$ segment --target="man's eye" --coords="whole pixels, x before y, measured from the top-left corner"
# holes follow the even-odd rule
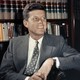
[[[43,17],[44,21],[46,18],[47,17]]]
[[[33,18],[34,21],[38,21],[40,19],[36,17],[37,18]]]

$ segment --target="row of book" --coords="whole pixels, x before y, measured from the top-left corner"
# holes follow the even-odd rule
[[[68,25],[64,23],[60,24],[55,24],[48,22],[47,30],[48,34],[52,34],[58,36],[62,35],[66,40],[69,36],[68,31]]]
[[[68,18],[68,14],[67,10],[68,10],[67,4],[67,0],[46,0],[45,5],[46,5],[46,9],[47,19],[67,19]]]
[[[24,29],[22,24],[18,24],[16,25],[13,23],[8,23],[10,22],[6,23],[0,23],[0,41],[6,41],[10,39],[18,36],[27,34],[28,33],[26,29]],[[63,25],[55,24],[48,22],[47,29],[47,33],[50,34],[57,35],[57,36],[61,35],[65,38],[69,37],[68,36],[68,31],[67,33],[68,29],[68,25],[67,27],[65,23],[61,24]],[[67,29],[66,30],[66,28],[67,28]],[[24,32],[24,33],[23,34],[23,32]]]
[[[0,23],[0,41],[6,41],[10,39],[18,36],[23,35],[23,26],[24,25],[20,24],[8,23],[10,22],[6,23]]]
[[[68,12],[67,14],[68,6],[67,8],[68,3],[67,5],[67,0],[0,0],[0,19],[14,19],[16,14],[18,15],[17,12],[19,13],[20,11],[20,15],[21,14],[25,5],[31,3],[35,2],[40,3],[42,3],[45,7],[46,11],[47,19],[64,19],[68,18]]]

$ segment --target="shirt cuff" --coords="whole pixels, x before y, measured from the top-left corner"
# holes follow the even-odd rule
[[[58,57],[54,57],[53,59],[56,60],[56,68],[59,68],[60,64]]]
[[[24,79],[27,80],[31,77],[28,76]]]

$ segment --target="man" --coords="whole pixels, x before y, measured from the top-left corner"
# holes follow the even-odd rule
[[[3,80],[47,80],[48,76],[50,73],[55,71],[51,69],[55,66],[58,69],[62,70],[66,70],[73,69],[80,70],[80,54],[74,49],[70,47],[66,44],[64,40],[61,36],[57,36],[46,34],[47,24],[45,10],[44,6],[38,3],[31,3],[33,4],[26,5],[24,9],[23,14],[24,19],[23,22],[25,27],[28,28],[29,34],[27,35],[18,37],[11,40],[10,41],[8,48],[3,57],[2,64],[1,62],[0,75],[0,80],[2,79]],[[33,62],[31,66],[30,67],[30,62],[31,63],[34,51],[34,48],[36,44],[35,41],[39,41],[38,42],[36,49],[39,48],[36,53],[38,54],[39,53],[35,67],[36,68],[31,67],[33,64]],[[29,71],[31,70],[34,69],[34,71],[31,75]],[[50,77],[49,80],[51,80]],[[35,60],[36,62],[36,59]]]

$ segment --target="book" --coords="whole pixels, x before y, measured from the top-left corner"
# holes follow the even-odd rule
[[[47,25],[47,32],[48,34],[52,34],[52,28],[50,27],[52,27],[50,22],[48,22]]]
[[[46,11],[47,19],[51,19],[51,0],[46,0]]]
[[[57,0],[54,0],[53,4],[54,2],[54,19],[58,19],[57,16]]]
[[[60,25],[56,24],[52,24],[52,33],[57,36],[61,35],[60,34]]]
[[[0,19],[4,19],[4,5],[2,4],[0,4]]]
[[[54,8],[54,0],[51,0],[51,19],[55,19]]]
[[[11,19],[14,19],[15,15],[15,10],[14,9],[13,2],[12,1],[14,0],[11,0],[11,5],[10,3],[11,7],[10,9],[11,9],[10,15],[11,13]]]
[[[63,19],[64,19],[68,18],[67,7],[66,8],[67,4],[67,0],[62,0],[61,6],[62,18]]]
[[[41,3],[42,0],[35,0],[36,2],[37,3]]]
[[[30,3],[32,3],[36,2],[36,0],[30,0]]]
[[[10,9],[6,6],[8,5],[5,0],[4,5],[4,19],[10,19]]]
[[[3,32],[3,41],[8,41],[9,40],[8,33],[8,27],[6,23],[4,23],[2,24]]]
[[[10,25],[12,24],[8,22],[7,24],[8,26],[8,35],[9,39],[13,38],[13,26]]]
[[[57,16],[57,19],[61,19],[61,0],[57,0],[57,14],[56,12]]]
[[[3,32],[2,23],[0,23],[0,41],[3,41]]]

